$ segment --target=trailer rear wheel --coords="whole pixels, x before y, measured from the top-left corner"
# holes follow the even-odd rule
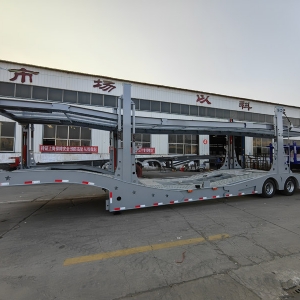
[[[271,198],[275,194],[276,188],[274,181],[271,179],[267,179],[264,183],[262,189],[262,197],[267,198]]]
[[[290,196],[294,194],[296,186],[295,181],[292,177],[289,177],[285,182],[284,186],[284,190],[281,192],[285,195]]]

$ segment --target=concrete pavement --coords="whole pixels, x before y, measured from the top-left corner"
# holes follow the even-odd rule
[[[292,299],[283,288],[297,288],[300,283],[300,192],[288,197],[277,194],[271,199],[263,199],[256,195],[239,198],[212,200],[205,202],[126,211],[119,215],[113,215],[105,210],[105,195],[102,190],[92,187],[60,185],[2,188],[0,199],[0,300],[16,299],[161,299]],[[67,259],[95,255],[102,259],[69,265],[63,264]],[[172,245],[174,246],[158,249],[153,245]],[[189,244],[185,241],[199,238],[199,242]],[[227,238],[211,239],[211,237],[223,234]],[[146,246],[144,253],[135,251]],[[108,257],[117,252],[123,255]]]

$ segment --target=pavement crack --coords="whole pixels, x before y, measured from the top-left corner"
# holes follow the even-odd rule
[[[62,190],[56,195],[44,203],[39,207],[28,215],[22,219],[15,225],[11,228],[9,229],[0,236],[0,238],[2,238],[7,234],[13,230],[19,228],[21,223],[24,222],[28,219],[33,215],[36,213],[49,203],[50,201],[54,199],[68,188],[69,187],[67,187]],[[34,202],[40,197],[38,197],[31,201]]]
[[[68,189],[68,186],[66,187],[62,190],[55,196],[52,198],[51,199],[51,200],[58,196],[59,195],[63,192]]]
[[[153,253],[153,257],[156,261],[159,269],[162,275],[166,285],[168,285],[168,282],[166,277],[160,264],[159,261],[158,257],[157,257],[154,255],[155,251],[150,251]],[[164,263],[166,263],[165,260]]]
[[[41,209],[51,201],[52,200],[49,200],[45,203],[44,203],[39,207],[28,215],[19,221],[18,223],[8,230],[1,235],[0,238],[3,238],[7,233],[11,232],[11,231],[16,229],[19,228],[21,223],[26,221],[28,219],[34,214]]]
[[[184,220],[192,230],[202,237],[205,238],[205,235],[199,230],[198,230],[192,226],[192,225],[187,219],[180,211],[173,208],[173,211],[177,213],[178,215],[184,219]]]
[[[255,217],[260,219],[261,220],[262,220],[277,227],[287,231],[294,234],[298,236],[300,236],[300,234],[284,227],[277,224],[262,217],[249,212],[244,209],[242,209],[223,201],[222,203],[224,203],[226,205],[236,209],[242,211],[247,214]]]
[[[256,290],[254,288],[253,290],[249,288],[246,282],[240,277],[235,273],[232,271],[230,271],[226,273],[231,278],[238,284],[242,284],[242,286],[258,296],[261,300],[262,299],[258,294]]]

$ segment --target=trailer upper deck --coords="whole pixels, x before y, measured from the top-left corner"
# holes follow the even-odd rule
[[[68,125],[86,127],[109,131],[118,131],[118,112],[108,112],[99,107],[86,107],[79,105],[23,99],[18,99],[0,96],[0,114],[21,124],[45,124]],[[273,124],[234,121],[230,122],[194,120],[172,119],[135,116],[135,133],[172,134],[179,132],[183,134],[200,134],[245,136],[257,137],[274,138],[276,135]],[[284,126],[283,133],[285,137],[291,137],[300,136],[300,128],[292,128],[288,126]]]

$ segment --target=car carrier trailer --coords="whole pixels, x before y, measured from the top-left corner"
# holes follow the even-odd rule
[[[300,129],[284,125],[283,120],[285,112],[282,107],[275,107],[274,116],[274,124],[262,124],[247,122],[223,122],[139,117],[135,115],[135,106],[131,99],[131,84],[123,84],[123,95],[118,98],[118,108],[111,112],[105,112],[97,108],[88,108],[78,105],[0,97],[0,114],[21,124],[23,132],[22,138],[23,148],[20,169],[12,171],[0,171],[0,188],[18,185],[34,185],[67,183],[89,185],[101,188],[109,192],[105,208],[111,212],[133,209],[198,201],[251,194],[260,194],[264,197],[271,198],[277,190],[281,191],[286,195],[292,195],[299,186],[300,175],[291,171],[288,160],[284,152],[283,137],[300,136]],[[227,153],[222,167],[216,171],[201,173],[189,177],[169,179],[154,179],[138,178],[136,173],[135,158],[135,133],[168,134],[222,134],[228,136],[226,149]],[[33,152],[33,124],[51,124],[80,126],[110,131],[110,170],[104,170],[99,168],[74,165],[51,165],[39,166],[35,164]],[[232,136],[242,136],[265,137],[274,139],[273,156],[273,162],[269,171],[242,169],[239,164],[234,151],[234,140]]]

